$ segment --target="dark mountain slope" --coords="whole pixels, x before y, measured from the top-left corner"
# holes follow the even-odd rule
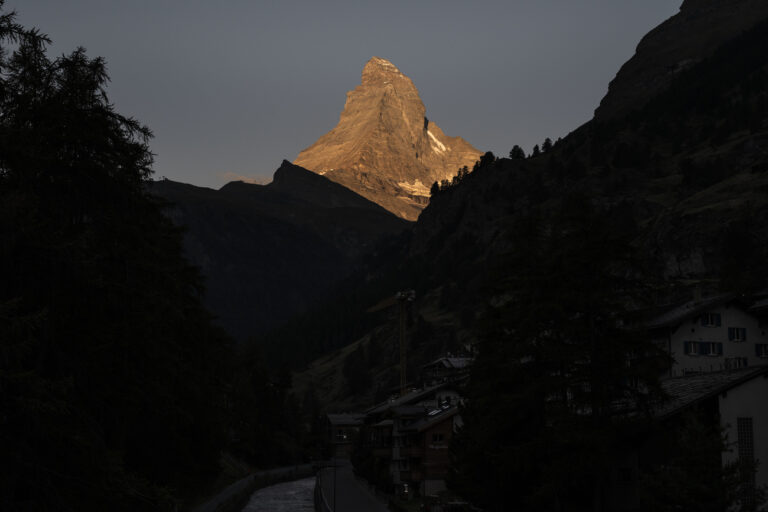
[[[508,227],[521,214],[536,209],[544,216],[567,194],[582,193],[604,208],[621,205],[639,228],[635,242],[648,263],[656,267],[657,276],[678,281],[704,281],[713,286],[729,287],[737,283],[723,281],[722,269],[746,253],[727,246],[737,236],[744,239],[742,245],[760,253],[768,244],[764,227],[768,216],[768,80],[768,56],[764,51],[768,44],[768,22],[762,21],[744,34],[736,34],[690,68],[677,74],[662,91],[649,90],[638,107],[605,122],[598,117],[567,136],[548,154],[525,160],[499,160],[483,166],[455,186],[435,196],[415,227],[411,256],[450,270],[459,254],[465,255],[464,265],[485,262],[525,241],[510,239]],[[685,12],[693,20],[700,19],[691,12]]]
[[[768,16],[768,3],[761,0],[685,0],[682,5],[679,13],[652,30],[639,43],[635,55],[621,68],[596,112],[596,119],[606,119],[618,116],[640,106],[651,97],[667,87],[679,73],[708,57],[722,44],[736,35],[751,28],[760,20]]]
[[[264,186],[235,182],[227,184],[218,191],[165,180],[153,183],[152,191],[174,205],[167,211],[176,224],[186,227],[185,245],[189,258],[200,267],[206,279],[206,303],[227,330],[240,339],[268,330],[310,306],[358,266],[363,256],[373,249],[380,238],[406,229],[409,223],[402,221],[379,206],[324,178],[284,161],[271,184]]]

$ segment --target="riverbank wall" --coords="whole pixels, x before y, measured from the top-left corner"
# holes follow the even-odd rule
[[[289,466],[256,472],[230,485],[209,501],[192,509],[191,512],[240,512],[248,502],[249,498],[256,490],[276,484],[310,477],[316,472],[316,466],[312,464]]]

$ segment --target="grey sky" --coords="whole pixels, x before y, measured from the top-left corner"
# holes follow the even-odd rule
[[[105,56],[112,80],[108,93],[120,112],[137,118],[155,131],[156,176],[217,188],[236,175],[268,180],[283,158],[290,160],[336,124],[348,90],[358,85],[363,64],[373,55],[389,59],[416,83],[429,116],[450,136],[462,136],[478,148],[505,156],[514,143],[528,150],[546,137],[559,138],[589,119],[610,82],[645,33],[677,11],[682,0],[499,0],[352,1],[46,0],[7,0],[6,8],[17,9],[21,23],[39,28],[53,39],[54,56],[84,45],[90,56]]]

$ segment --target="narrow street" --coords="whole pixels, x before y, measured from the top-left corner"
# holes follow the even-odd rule
[[[320,479],[324,496],[331,510],[335,512],[387,512],[387,507],[377,499],[371,490],[362,482],[355,477],[349,460],[339,459],[335,468],[335,480],[333,467],[323,469]],[[336,494],[334,501],[334,489]]]

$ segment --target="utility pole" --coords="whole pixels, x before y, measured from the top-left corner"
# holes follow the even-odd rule
[[[405,334],[406,330],[406,324],[407,306],[415,300],[415,290],[407,290],[396,293],[396,299],[399,305],[399,337],[400,359],[400,396],[404,396],[406,393],[407,377],[406,373],[407,353],[407,346]]]

